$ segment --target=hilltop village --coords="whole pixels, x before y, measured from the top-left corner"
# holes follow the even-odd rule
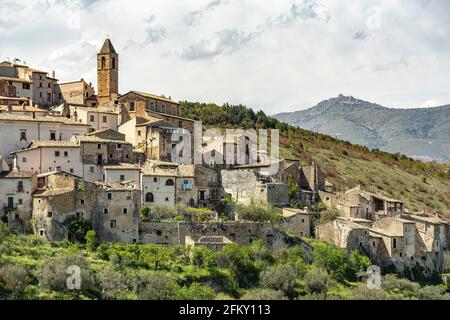
[[[327,241],[339,247],[359,251],[369,256],[374,263],[386,270],[393,267],[399,272],[420,268],[426,275],[444,269],[444,253],[450,240],[450,224],[443,216],[409,212],[402,202],[384,195],[370,193],[358,186],[346,191],[337,191],[315,163],[302,163],[295,159],[275,159],[260,157],[256,163],[222,165],[211,162],[203,164],[175,163],[170,156],[176,142],[171,140],[173,133],[181,130],[194,131],[194,120],[182,117],[180,104],[168,97],[137,91],[119,94],[119,56],[110,40],[106,39],[97,56],[97,94],[91,84],[83,80],[60,84],[55,74],[34,69],[20,63],[7,61],[0,63],[0,128],[2,135],[0,142],[0,219],[17,233],[32,233],[49,241],[74,240],[69,223],[80,217],[91,225],[101,242],[147,243],[175,245],[206,246],[217,250],[230,243],[247,244],[259,239],[270,247],[285,247],[299,243],[309,250],[313,250],[302,238],[314,237]],[[225,198],[237,204],[264,203],[280,209],[280,222],[247,220],[232,212],[223,212]],[[214,213],[202,221],[161,219],[167,211],[178,207],[207,209]],[[204,154],[222,154],[227,146],[247,145],[248,141],[244,135],[233,135],[220,146],[207,139],[201,143]],[[320,203],[340,212],[340,216],[315,227],[311,208]],[[152,214],[159,214],[159,220],[142,216],[143,208],[150,208]],[[277,172],[269,170],[276,160]],[[296,187],[294,195],[289,189],[293,183]],[[291,207],[292,200],[302,206]]]

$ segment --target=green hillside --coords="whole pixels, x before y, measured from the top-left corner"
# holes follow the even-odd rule
[[[339,140],[329,136],[291,126],[268,116],[262,111],[256,112],[246,106],[225,104],[221,106],[211,103],[184,102],[181,103],[184,116],[203,121],[203,125],[233,128],[274,128],[280,130],[281,149],[281,156],[287,158],[298,158],[307,163],[315,160],[327,175],[327,179],[336,185],[339,190],[344,190],[355,186],[359,184],[369,191],[385,194],[405,201],[406,207],[413,211],[436,211],[446,214],[450,214],[450,165],[446,164],[420,162],[402,154],[393,154]]]

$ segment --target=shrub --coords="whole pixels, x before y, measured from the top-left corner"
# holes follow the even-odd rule
[[[19,265],[13,265],[9,264],[4,266],[0,270],[0,278],[3,283],[4,287],[8,290],[14,292],[18,294],[24,290],[26,286],[30,281],[27,270],[23,266]]]
[[[1,221],[0,222],[0,243],[2,243],[10,234],[10,233],[9,229],[7,225]]]
[[[179,287],[176,282],[174,277],[166,273],[162,272],[154,272],[145,279],[146,280],[145,289],[140,293],[139,298],[145,300],[171,300],[175,298],[178,293]]]
[[[176,298],[178,299],[187,300],[214,300],[214,299],[216,295],[214,290],[209,287],[202,285],[198,283],[194,283],[188,287],[183,287],[178,290]]]
[[[314,266],[305,274],[304,281],[310,294],[326,294],[327,291],[330,285],[330,278],[328,272],[325,270]]]
[[[96,236],[96,232],[93,230],[89,230],[86,234],[86,248],[90,251],[95,251],[98,245],[98,241]]]
[[[70,233],[74,236],[74,240],[77,241],[84,243],[86,240],[85,238],[88,231],[92,229],[89,223],[81,216],[77,217],[73,217],[69,222],[69,226],[68,228]]]
[[[281,211],[273,207],[272,205],[260,202],[253,202],[249,203],[251,204],[245,205],[240,204],[236,206],[236,211],[242,219],[250,221],[265,222],[269,221],[273,223],[277,223],[281,222],[282,218]]]
[[[288,265],[282,265],[277,267],[270,267],[261,273],[260,276],[261,281],[260,282],[261,286],[268,289],[272,289],[278,291],[282,291],[287,297],[292,297],[297,277],[296,270],[292,266]]]
[[[279,291],[271,289],[253,289],[255,290],[250,290],[245,293],[241,298],[241,300],[287,300],[287,299],[283,294],[281,291]]]
[[[67,282],[70,274],[67,274],[69,266],[77,266],[80,268],[81,284],[81,292],[87,294],[93,293],[97,291],[95,284],[95,280],[93,272],[91,270],[89,265],[84,256],[78,255],[68,255],[66,256],[51,258],[44,263],[36,273],[40,286],[45,289],[61,292],[69,292]]]

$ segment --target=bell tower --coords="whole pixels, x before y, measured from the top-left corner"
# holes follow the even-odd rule
[[[100,51],[97,55],[97,66],[98,88],[98,100],[99,104],[107,104],[114,101],[118,98],[118,74],[119,64],[118,55],[115,50],[109,38],[106,38],[102,47]]]

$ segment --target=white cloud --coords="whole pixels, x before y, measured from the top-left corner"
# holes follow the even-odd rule
[[[96,83],[96,53],[108,33],[120,55],[120,91],[138,89],[188,100],[241,103],[272,113],[308,107],[324,99],[344,93],[392,107],[416,107],[424,105],[424,101],[433,100],[443,104],[450,102],[450,55],[450,1],[392,1],[286,0],[182,0],[178,1],[156,0],[135,0],[132,5],[124,0],[0,0],[0,58],[19,58],[31,65],[50,71],[54,69],[62,82],[82,78]],[[379,25],[371,23],[373,12],[379,13]],[[380,28],[367,28],[374,25]]]

